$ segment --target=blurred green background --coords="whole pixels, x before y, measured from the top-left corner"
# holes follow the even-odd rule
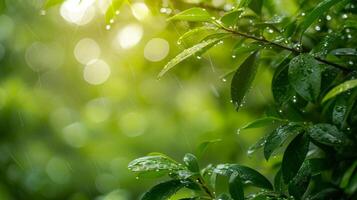
[[[231,57],[230,50],[235,41],[227,41],[211,50],[201,58],[191,58],[181,64],[161,80],[157,80],[157,75],[166,62],[192,43],[177,45],[177,39],[191,27],[186,23],[168,23],[165,18],[174,11],[167,0],[135,1],[130,5],[125,5],[110,24],[106,24],[104,14],[109,4],[107,0],[68,0],[47,10],[42,10],[43,0],[4,0],[5,7],[0,17],[0,199],[58,199],[85,200],[89,199],[108,200],[136,199],[153,184],[153,180],[138,180],[127,169],[127,164],[134,159],[152,152],[162,152],[179,160],[186,152],[193,152],[201,142],[214,139],[223,140],[209,147],[200,164],[227,162],[241,163],[253,167],[270,177],[274,160],[266,163],[260,153],[247,157],[247,150],[265,131],[260,129],[238,131],[241,126],[257,117],[262,116],[272,101],[270,86],[271,70],[262,67],[241,112],[236,113],[229,97],[229,79],[220,78],[226,73],[235,69],[243,59]],[[230,1],[214,0],[212,5],[229,9]],[[282,12],[295,12],[297,6],[288,2]],[[196,35],[192,42],[201,36]]]

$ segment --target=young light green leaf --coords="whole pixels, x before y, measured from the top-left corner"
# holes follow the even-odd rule
[[[309,184],[311,177],[311,170],[309,164],[309,162],[304,162],[301,167],[298,171],[296,175],[290,182],[288,186],[289,194],[293,196],[295,200],[300,200],[303,196]]]
[[[237,173],[234,173],[230,176],[229,181],[229,192],[231,196],[234,200],[244,200],[244,196],[243,185],[242,181],[240,177]]]
[[[286,120],[271,116],[267,116],[269,117],[265,117],[258,119],[243,126],[241,129],[260,128],[265,126],[274,124],[278,122],[287,122]]]
[[[201,22],[210,21],[212,20],[210,15],[206,9],[194,7],[183,11],[169,18],[168,20],[181,20],[186,21]]]
[[[295,177],[303,163],[307,154],[309,147],[310,142],[308,137],[304,134],[302,133],[295,137],[294,139],[289,145],[284,153],[284,154],[282,162],[282,173],[285,183],[288,183]]]
[[[186,153],[183,159],[183,160],[188,169],[192,172],[199,172],[199,167],[198,162],[196,156],[192,155],[194,154]]]
[[[240,14],[244,11],[242,10],[234,10],[229,12],[228,12],[223,15],[220,20],[226,27],[228,27],[236,25],[239,19]]]
[[[60,4],[64,2],[64,0],[47,0],[45,4],[44,5],[44,9],[47,9],[53,6]]]
[[[203,154],[207,149],[209,145],[217,143],[223,141],[220,139],[216,139],[212,140],[206,141],[200,144],[197,148],[197,153],[198,157],[201,157]]]
[[[180,164],[170,158],[166,156],[160,155],[154,155],[150,156],[147,156],[136,159],[129,163],[128,167],[130,171],[137,172],[150,172],[155,171],[153,172],[172,171],[176,171],[184,168],[180,165]]]
[[[208,26],[203,26],[201,27],[195,28],[188,31],[181,36],[180,37],[177,42],[178,44],[182,44],[183,41],[191,36],[192,36],[201,32],[203,32],[211,30],[215,30],[216,28]]]
[[[347,0],[323,0],[310,12],[304,17],[304,19],[300,25],[300,28],[302,32],[302,34],[310,27],[315,20],[316,20],[333,6],[338,3],[344,1],[349,1]]]
[[[236,107],[237,112],[241,106],[241,105],[246,94],[249,90],[254,79],[257,71],[258,65],[256,62],[257,56],[257,52],[255,52],[247,58],[237,70],[232,79],[231,86],[231,95],[232,101]]]
[[[324,97],[322,101],[322,103],[323,103],[339,94],[340,94],[356,87],[357,87],[357,79],[353,79],[355,80],[350,80],[343,83],[335,87],[328,92]]]
[[[288,123],[290,124],[283,125],[274,130],[268,137],[265,144],[264,149],[264,155],[267,161],[270,157],[276,149],[284,144],[284,143],[289,137],[294,136],[300,133],[303,129],[299,124],[293,123]]]
[[[336,126],[329,124],[322,123],[320,124],[316,124],[312,126],[308,129],[308,133],[311,138],[320,143],[331,146],[337,146],[346,145],[349,141],[349,140],[346,135],[342,132],[338,130]]]
[[[289,64],[288,77],[290,83],[298,94],[308,101],[312,101],[315,102],[319,96],[321,84],[321,70],[319,65],[317,61],[311,55],[307,54],[300,54],[300,55],[292,59]]]
[[[158,76],[158,78],[160,78],[171,69],[179,63],[191,56],[200,51],[204,48],[218,42],[223,38],[219,37],[217,38],[215,38],[209,39],[193,46],[183,51],[178,55],[166,64],[164,68],[161,71]]]
[[[157,185],[152,188],[147,192],[144,195],[141,199],[142,200],[167,200],[179,190],[184,187],[184,184],[179,180],[169,180],[171,181],[164,182]]]
[[[107,9],[105,14],[105,18],[106,24],[109,24],[114,22],[114,20],[115,16],[119,14],[119,11],[125,0],[111,0],[111,2]]]

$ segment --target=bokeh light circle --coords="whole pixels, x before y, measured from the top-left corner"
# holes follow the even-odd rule
[[[169,51],[169,43],[165,40],[161,38],[153,38],[147,43],[144,49],[144,56],[147,60],[155,62],[161,61],[162,60],[168,55]]]
[[[90,84],[95,85],[99,85],[105,82],[109,77],[111,72],[110,68],[107,63],[102,60],[98,59],[99,60],[94,60],[88,63],[85,67],[83,73],[84,80]]]
[[[74,54],[77,61],[83,64],[87,64],[90,61],[96,59],[98,59],[101,53],[101,50],[99,46],[96,41],[90,38],[83,38],[85,39],[81,39],[76,45],[74,50]]]

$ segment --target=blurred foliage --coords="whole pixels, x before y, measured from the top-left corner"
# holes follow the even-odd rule
[[[250,166],[271,179],[277,170],[276,164],[281,160],[279,155],[266,162],[259,152],[252,157],[246,156],[247,148],[270,129],[264,128],[240,130],[242,126],[256,118],[272,112],[271,108],[274,103],[270,87],[273,72],[270,63],[262,63],[267,68],[259,68],[252,89],[239,113],[235,112],[230,99],[229,85],[225,77],[238,67],[248,55],[232,57],[231,50],[236,44],[234,39],[228,40],[200,56],[187,59],[174,71],[159,80],[155,79],[163,66],[172,58],[184,49],[205,38],[207,33],[198,31],[187,37],[178,45],[177,40],[188,30],[196,26],[186,22],[169,22],[167,18],[178,12],[198,5],[214,11],[217,18],[224,14],[221,10],[231,10],[235,1],[216,0],[210,1],[188,0],[183,1],[155,0],[125,2],[104,0],[56,0],[48,2],[43,0],[0,0],[0,169],[0,199],[68,199],[72,200],[101,199],[110,200],[137,199],[153,182],[149,179],[137,180],[135,175],[129,173],[127,166],[130,161],[151,152],[164,152],[177,160],[188,152],[194,152],[201,142],[222,139],[206,147],[200,159],[200,163],[240,163]],[[274,16],[300,17],[299,10],[307,10],[315,5],[317,1],[291,0],[282,2],[267,0],[265,12],[274,23]],[[319,28],[325,31],[327,22],[339,32],[340,19],[346,21],[346,26],[355,27],[355,8],[345,13],[335,10],[320,22]],[[313,47],[324,36],[309,29],[304,42],[308,48]],[[343,29],[348,44],[349,35],[355,37],[355,29]],[[268,58],[276,54],[268,53],[261,56]],[[184,191],[175,198],[190,192]]]

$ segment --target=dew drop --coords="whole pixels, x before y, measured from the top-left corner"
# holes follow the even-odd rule
[[[348,15],[346,14],[342,14],[341,18],[342,16],[342,19],[347,19],[348,17]]]
[[[238,136],[241,132],[241,129],[240,128],[236,130],[238,131],[236,132]]]
[[[201,59],[203,57],[200,56],[196,56],[197,59]]]
[[[114,19],[110,19],[109,23],[110,22],[112,25],[114,23]]]
[[[106,25],[105,29],[106,27],[106,30],[110,30],[111,29],[111,25]]]
[[[224,78],[223,79],[222,77],[222,81],[225,82],[228,80]]]
[[[45,16],[46,14],[46,10],[41,10],[40,13],[41,16]]]
[[[317,25],[316,27],[315,25],[315,30],[318,31],[322,30],[321,29],[321,27]]]
[[[326,20],[329,21],[333,18],[329,15],[326,15]]]
[[[301,16],[305,16],[306,15],[303,11],[301,14]]]

